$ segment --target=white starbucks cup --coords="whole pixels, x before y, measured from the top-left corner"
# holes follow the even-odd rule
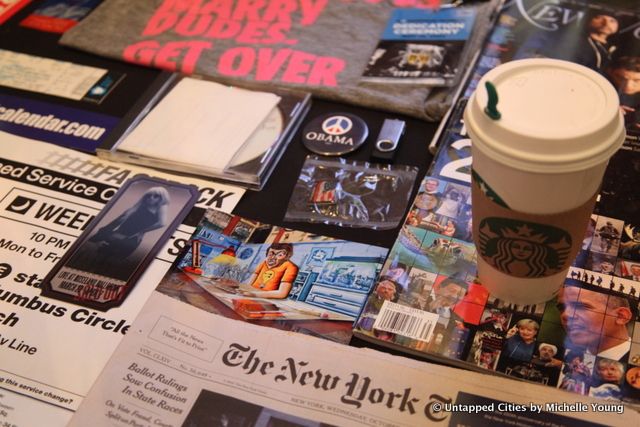
[[[477,249],[478,275],[480,281],[495,297],[519,304],[541,303],[554,297],[562,285],[574,258],[580,248],[608,160],[619,149],[625,138],[624,123],[615,89],[604,77],[588,68],[566,61],[538,58],[513,61],[495,68],[483,77],[467,105],[464,115],[465,124],[472,141],[473,174],[472,191],[473,233]],[[492,84],[497,94],[497,113],[490,107],[494,99],[485,83]]]

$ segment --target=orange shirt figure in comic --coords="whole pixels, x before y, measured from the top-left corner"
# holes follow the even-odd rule
[[[250,285],[254,290],[241,292],[246,296],[264,298],[282,299],[287,297],[292,288],[292,284],[296,277],[298,272],[298,266],[289,260],[293,253],[293,245],[286,243],[274,243],[267,249],[266,258],[262,263],[260,263],[249,280]]]

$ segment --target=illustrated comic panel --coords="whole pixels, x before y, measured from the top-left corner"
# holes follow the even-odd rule
[[[245,218],[209,211],[203,218],[182,255],[158,287],[159,291],[207,310],[232,318],[257,321],[268,326],[320,336],[344,343],[349,341],[354,320],[361,311],[381,269],[388,250],[380,247],[326,237],[262,223]]]

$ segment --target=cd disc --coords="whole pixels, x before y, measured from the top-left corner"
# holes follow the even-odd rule
[[[278,140],[279,136],[283,130],[284,121],[281,113],[278,107],[275,107],[266,118],[253,133],[234,157],[231,161],[228,167],[234,167],[262,157],[273,145]]]

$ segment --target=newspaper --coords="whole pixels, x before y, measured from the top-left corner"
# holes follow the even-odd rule
[[[471,193],[472,170],[471,143],[462,116],[467,98],[463,97],[454,110],[440,139],[439,150],[423,182],[371,295],[358,321],[354,334],[366,340],[445,363],[533,382],[606,400],[640,404],[640,237],[638,179],[640,168],[640,124],[634,109],[640,110],[640,92],[631,97],[632,87],[616,79],[615,66],[640,60],[634,53],[640,44],[640,15],[569,0],[556,2],[519,0],[507,4],[499,16],[466,93],[467,97],[481,76],[493,67],[510,60],[534,56],[550,56],[573,60],[598,70],[617,83],[621,104],[627,107],[625,117],[627,136],[623,146],[610,160],[580,252],[574,260],[559,297],[544,304],[517,305],[495,298],[478,281],[476,275],[476,251],[471,234]],[[602,24],[612,33],[607,46],[612,58],[590,48],[586,28]],[[538,244],[533,236],[525,236],[531,245]]]
[[[230,213],[245,190],[180,176],[180,182],[196,185],[200,191],[199,203],[176,230],[120,307],[103,312],[41,296],[40,282],[93,218],[126,180],[140,173],[170,180],[179,178],[146,169],[112,163],[75,151],[5,133],[0,133],[0,262],[0,388],[0,423],[6,421],[4,415],[8,408],[30,419],[29,425],[62,425],[78,406],[148,297],[195,229],[196,225],[206,208],[216,208]],[[41,417],[45,422],[34,422],[33,416]]]
[[[622,404],[605,403],[536,385],[514,383],[504,379],[411,360],[367,349],[354,348],[299,334],[294,334],[223,318],[154,292],[134,323],[132,331],[122,342],[71,421],[70,426],[112,426],[127,425],[150,426],[284,425],[291,426],[364,426],[467,425],[574,426],[599,424],[629,426],[637,422],[638,413]]]

